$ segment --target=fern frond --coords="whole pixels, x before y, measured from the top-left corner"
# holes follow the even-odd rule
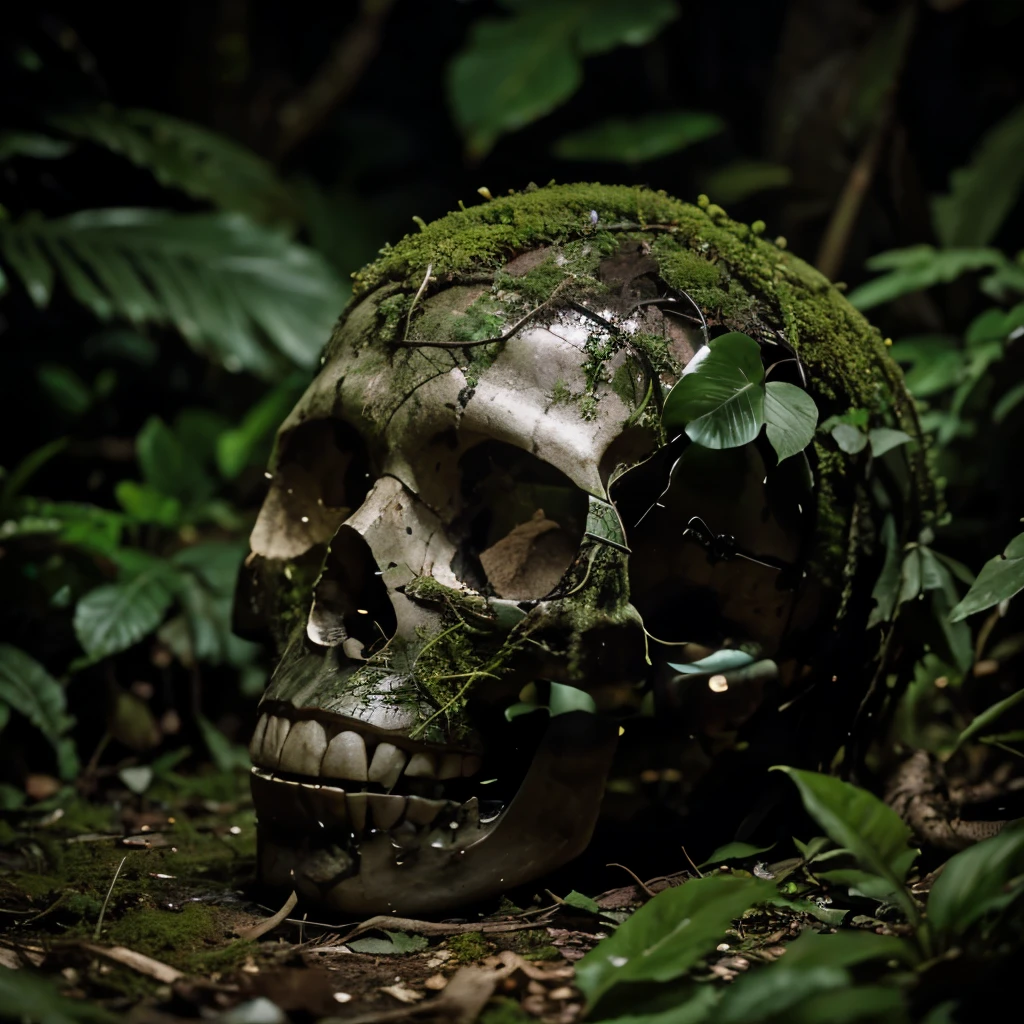
[[[48,306],[58,278],[74,298],[102,320],[122,318],[136,324],[151,323],[173,325],[195,348],[233,370],[245,369],[269,377],[281,368],[280,354],[299,367],[312,367],[346,296],[344,287],[320,255],[289,240],[283,232],[256,225],[243,215],[222,213],[181,214],[157,210],[118,208],[85,211],[53,220],[31,213],[16,223],[0,223],[0,257],[20,279],[37,307]]]
[[[256,221],[277,224],[295,221],[300,216],[297,204],[271,164],[246,148],[215,132],[165,114],[143,109],[118,109],[109,105],[50,114],[46,120],[50,126],[75,139],[88,141],[104,147],[152,173],[160,184],[176,189],[225,209],[244,213]]]

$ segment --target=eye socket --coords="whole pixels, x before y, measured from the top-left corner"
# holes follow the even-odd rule
[[[479,591],[514,600],[536,600],[551,592],[568,569],[582,542],[588,510],[588,497],[559,470],[530,453],[502,442],[488,441],[472,448],[460,461],[463,512],[453,527],[460,543],[450,568],[460,580]]]
[[[269,492],[260,511],[251,539],[251,550],[268,558],[288,559],[297,557],[316,545],[328,543],[340,524],[364,501],[373,483],[368,450],[358,431],[336,418],[306,421],[284,436]]]

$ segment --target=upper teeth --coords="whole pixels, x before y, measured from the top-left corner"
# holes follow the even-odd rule
[[[318,720],[304,719],[294,722],[282,716],[263,714],[258,721],[249,749],[253,763],[260,767],[309,776],[377,783],[390,790],[404,772],[407,776],[444,780],[475,775],[480,770],[481,760],[478,756],[454,752],[431,753],[423,751],[407,752],[391,740],[378,741],[353,730],[341,731],[329,741],[326,729]]]

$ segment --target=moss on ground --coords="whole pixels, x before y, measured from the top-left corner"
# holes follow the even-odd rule
[[[491,951],[491,947],[480,932],[468,932],[449,937],[444,944],[458,963],[468,963],[478,961],[489,955]]]

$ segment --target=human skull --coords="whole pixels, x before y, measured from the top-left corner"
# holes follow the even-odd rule
[[[863,675],[830,636],[844,615],[862,630],[867,605],[858,558],[870,532],[858,518],[862,466],[829,441],[778,464],[765,439],[719,452],[664,433],[660,417],[665,395],[713,334],[741,330],[757,340],[774,377],[807,388],[824,416],[862,407],[889,423],[907,420],[907,401],[878,336],[819,274],[707,203],[694,207],[646,190],[566,185],[532,190],[446,217],[399,244],[356,278],[356,297],[325,349],[320,372],[280,429],[235,613],[240,628],[268,621],[281,651],[251,745],[262,879],[346,913],[427,913],[488,896],[538,877],[579,854],[591,839],[624,720],[652,719],[675,738],[683,771],[697,778],[745,725],[845,670],[828,702],[839,717],[855,709]]]

